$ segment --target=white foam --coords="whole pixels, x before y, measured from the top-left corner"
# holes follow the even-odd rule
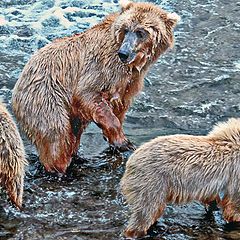
[[[7,24],[7,20],[3,17],[5,16],[1,16],[0,14],[0,26],[3,26]]]
[[[51,8],[41,11],[38,10],[42,8],[42,4],[39,2],[34,3],[30,8],[26,9],[18,9],[18,11],[24,15],[25,22],[28,26],[29,25],[35,29],[40,29],[43,27],[42,23],[52,17],[54,17],[59,20],[59,22],[64,28],[68,28],[74,25],[74,23],[69,21],[65,16],[65,13],[73,13],[79,11],[80,11],[80,9],[76,7],[67,7],[66,9],[62,9],[60,6],[61,1],[60,0],[56,0],[54,5]],[[6,24],[6,21],[3,16],[0,16],[0,25]],[[18,22],[14,20],[10,22],[10,26],[17,26]],[[11,12],[15,10],[14,8],[10,8],[4,13],[8,13]],[[20,25],[24,24],[21,20]],[[34,13],[35,15],[32,14]]]
[[[57,8],[53,11],[53,15],[59,19],[60,23],[63,27],[68,28],[74,25],[74,23],[69,21],[68,19],[64,17],[64,11],[59,7],[55,7]]]
[[[64,12],[67,13],[74,13],[79,11],[80,9],[76,7],[68,7],[64,9]]]
[[[234,61],[235,68],[238,70],[236,71],[240,71],[240,60],[239,60],[235,62]]]

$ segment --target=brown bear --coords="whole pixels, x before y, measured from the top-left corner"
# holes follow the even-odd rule
[[[131,155],[126,165],[126,170],[121,181],[121,188],[131,211],[130,219],[125,233],[126,237],[139,237],[145,235],[150,226],[162,215],[167,203],[174,203],[181,204],[196,200],[206,204],[216,199],[219,201],[219,205],[223,208],[223,215],[226,221],[240,221],[240,189],[239,185],[240,177],[240,119],[231,119],[226,122],[218,124],[207,136],[180,135],[162,136],[156,138],[144,144]],[[224,194],[223,198],[219,199],[219,192]]]
[[[47,171],[55,171],[64,172],[71,161],[71,156],[77,152],[80,142],[80,138],[84,130],[91,121],[95,122],[102,130],[105,137],[111,145],[121,150],[128,150],[134,147],[124,135],[122,126],[124,118],[133,98],[143,88],[143,79],[149,68],[164,51],[173,46],[174,41],[173,30],[179,19],[178,14],[165,12],[159,7],[150,3],[135,3],[121,0],[121,11],[107,16],[102,22],[83,32],[73,36],[55,40],[35,53],[26,65],[19,79],[14,87],[12,101],[14,112],[24,132],[36,146],[40,159]]]
[[[10,199],[15,206],[20,209],[22,205],[23,188],[23,184],[25,171],[25,167],[27,164],[25,157],[25,153],[23,143],[19,133],[16,125],[13,120],[11,116],[4,105],[0,101],[0,185],[5,188],[7,192]]]

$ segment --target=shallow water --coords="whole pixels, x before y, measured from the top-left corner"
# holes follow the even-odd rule
[[[138,145],[158,135],[177,133],[206,134],[215,122],[232,117],[239,117],[240,100],[240,83],[239,79],[240,65],[240,1],[230,0],[192,0],[188,1],[164,0],[162,1],[152,1],[171,11],[176,12],[183,18],[175,31],[176,41],[175,48],[160,58],[152,68],[145,80],[145,88],[135,101],[128,113],[124,128],[128,137]],[[105,151],[107,145],[103,140],[100,130],[93,123],[85,132],[79,152],[79,157],[70,168],[67,175],[62,177],[47,174],[38,162],[34,148],[25,140],[25,145],[30,164],[26,179],[24,200],[25,204],[24,211],[20,212],[9,206],[3,195],[0,201],[0,239],[112,239],[122,239],[121,235],[128,218],[128,211],[122,200],[118,187],[128,155],[112,155]],[[55,38],[79,32],[95,24],[107,14],[118,9],[118,3],[114,0],[0,0],[0,95],[10,109],[11,90],[24,66],[33,52]],[[222,240],[227,239],[240,239],[240,227],[225,224],[219,210],[209,216],[205,214],[204,207],[196,203],[183,206],[169,206],[164,215],[152,229],[147,239],[202,239]]]

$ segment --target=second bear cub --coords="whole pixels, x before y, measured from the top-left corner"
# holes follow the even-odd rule
[[[130,219],[125,234],[128,237],[138,237],[146,235],[148,229],[163,213],[165,208],[168,203],[186,203],[195,200],[199,201],[205,204],[217,199],[220,192],[225,194],[219,203],[223,210],[224,219],[229,222],[234,221],[240,221],[240,189],[239,185],[240,175],[240,119],[231,119],[226,122],[218,124],[207,136],[177,135],[163,136],[158,137],[143,145],[138,149],[134,153],[129,159],[126,165],[126,170],[121,182],[121,187],[131,211]]]

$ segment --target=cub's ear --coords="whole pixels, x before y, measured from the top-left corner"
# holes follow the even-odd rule
[[[131,1],[127,0],[120,0],[119,3],[122,9],[122,11],[128,10],[132,5],[133,3]]]
[[[181,18],[178,14],[174,13],[168,13],[167,16],[167,21],[166,21],[168,25],[172,27],[173,28],[175,27],[178,22],[179,22]]]

